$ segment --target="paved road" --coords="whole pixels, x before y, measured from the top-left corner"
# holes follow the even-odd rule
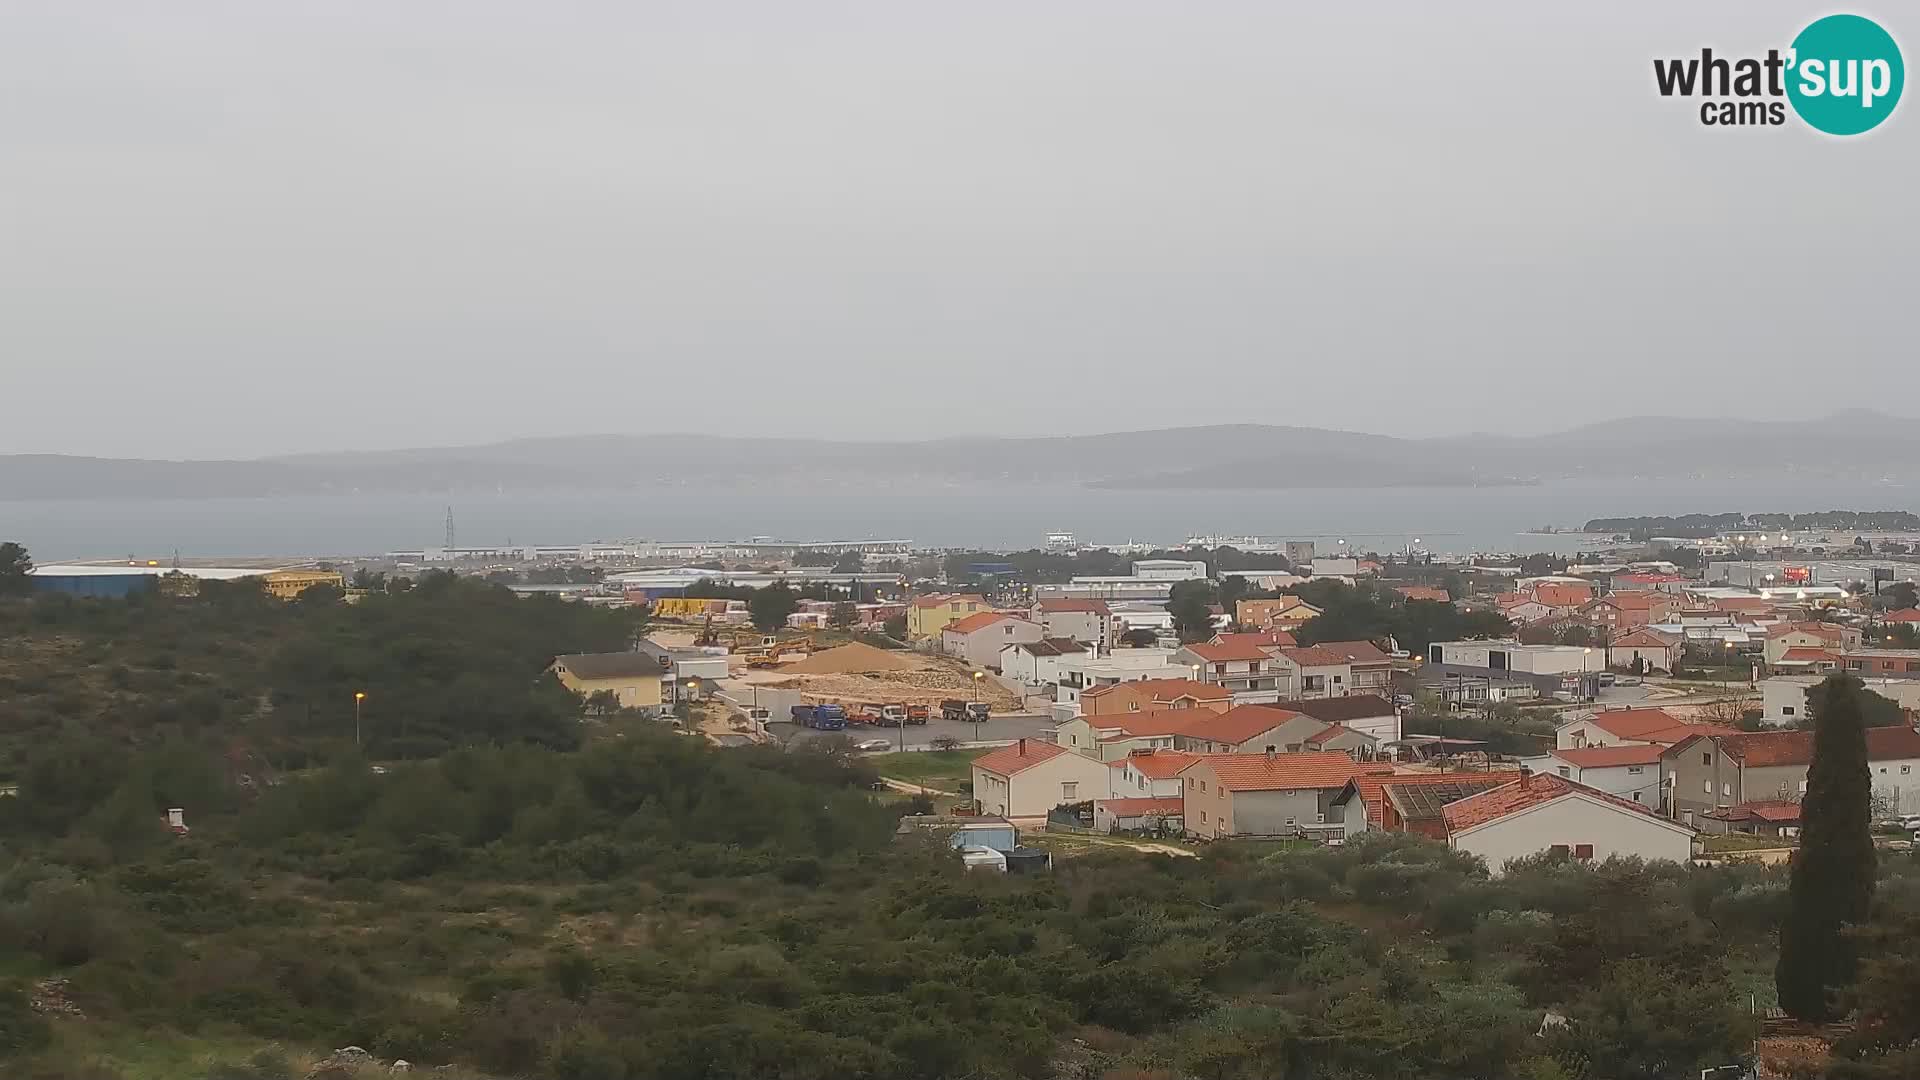
[[[935,717],[924,726],[909,726],[903,729],[889,728],[850,727],[843,733],[855,739],[886,738],[898,748],[909,750],[927,750],[936,738],[949,737],[967,744],[975,743],[975,726],[970,723],[944,721]],[[1019,738],[1037,738],[1050,731],[1054,725],[1050,717],[1034,714],[1000,714],[979,725],[978,742],[982,744],[1009,743]],[[789,722],[777,722],[769,724],[769,731],[783,742],[808,739],[841,732],[822,732],[797,726]]]

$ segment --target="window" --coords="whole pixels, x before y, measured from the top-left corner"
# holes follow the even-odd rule
[[[1286,819],[1286,826],[1292,827],[1296,825],[1296,820],[1293,816]]]
[[[1224,800],[1224,788],[1216,790],[1216,796],[1220,799]]]
[[[1204,809],[1199,812],[1199,817],[1201,822],[1204,823],[1208,820],[1206,811]]]
[[[1570,778],[1570,768],[1565,766],[1561,766],[1556,769],[1559,776],[1566,778]]]
[[[1701,764],[1704,766],[1711,766],[1713,763],[1712,754],[1709,750],[1708,752],[1703,752],[1701,756],[1702,758]]]
[[[1712,794],[1713,790],[1712,782],[1709,780],[1703,780],[1703,793],[1710,795]]]
[[[1900,770],[1902,775],[1907,775],[1911,773],[1911,765],[1902,765]]]
[[[1799,783],[1799,791],[1803,796],[1807,791],[1808,785],[1806,780],[1802,779]]]
[[[1575,859],[1584,860],[1591,860],[1593,857],[1593,846],[1590,844],[1576,844],[1573,853]]]
[[[1644,772],[1644,766],[1629,766],[1627,770],[1630,775],[1640,774]]]
[[[1265,752],[1270,753],[1275,753],[1277,748],[1272,744],[1268,744],[1265,748]]]
[[[1796,715],[1796,707],[1792,706],[1783,706],[1781,712],[1783,716],[1792,716]]]
[[[1061,785],[1062,801],[1067,802],[1077,801],[1077,782],[1063,782]]]
[[[1632,793],[1632,797],[1635,802],[1641,802],[1641,792],[1637,790]]]
[[[1729,782],[1722,785],[1722,793],[1723,797],[1730,797],[1732,793],[1731,790],[1731,783]]]
[[[1324,824],[1326,821],[1326,817],[1324,813],[1315,814],[1316,824]]]
[[[1549,846],[1549,853],[1556,856],[1565,856],[1569,854],[1570,850],[1568,845],[1560,844],[1554,844]]]

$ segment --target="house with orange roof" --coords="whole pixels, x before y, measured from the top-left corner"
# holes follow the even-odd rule
[[[1217,712],[1224,712],[1233,706],[1232,693],[1224,687],[1188,679],[1145,679],[1137,681],[1093,687],[1081,693],[1079,700],[1082,715],[1095,716],[1167,709],[1205,708]]]
[[[1545,853],[1559,854],[1585,862],[1617,857],[1659,861],[1686,862],[1691,859],[1694,830],[1658,815],[1652,808],[1558,776],[1523,772],[1517,780],[1447,804],[1442,811],[1449,847],[1482,858],[1492,873],[1500,875],[1511,861]]]
[[[1410,601],[1423,601],[1445,603],[1450,603],[1452,598],[1445,589],[1430,586],[1410,585],[1396,586],[1396,591],[1402,595],[1403,599]]]
[[[1684,638],[1642,626],[1624,633],[1610,641],[1607,646],[1607,657],[1613,667],[1633,669],[1637,661],[1643,670],[1670,672],[1683,655]]]
[[[1183,786],[1178,774],[1199,757],[1195,754],[1167,749],[1148,749],[1133,751],[1124,757],[1107,762],[1110,771],[1109,790],[1116,797],[1179,796]]]
[[[1266,599],[1247,599],[1236,601],[1234,620],[1240,626],[1258,629],[1280,629],[1292,631],[1323,612],[1296,595],[1287,594],[1276,598]]]
[[[1413,833],[1444,841],[1446,833],[1442,811],[1447,804],[1519,778],[1516,770],[1481,772],[1397,772],[1391,768],[1363,769],[1334,801],[1343,808],[1343,820],[1354,821],[1363,811],[1368,830]]]
[[[1556,609],[1537,600],[1530,593],[1512,593],[1499,595],[1495,600],[1495,608],[1499,614],[1513,622],[1521,624],[1536,622],[1540,620],[1550,618],[1557,614]]]
[[[1920,624],[1920,608],[1905,608],[1888,612],[1878,618],[1881,622],[1894,625],[1905,624]]]
[[[1247,639],[1251,635],[1224,635],[1222,644],[1211,641],[1188,644],[1173,654],[1172,661],[1190,668],[1198,680],[1220,686],[1230,691],[1236,703],[1272,702],[1285,695],[1286,688],[1280,684],[1281,666],[1265,647]]]
[[[1843,655],[1825,648],[1809,647],[1791,647],[1782,652],[1780,658],[1770,666],[1776,671],[1787,674],[1822,674],[1840,670],[1843,664]]]
[[[1074,717],[1059,724],[1054,730],[1056,744],[1098,761],[1107,762],[1118,761],[1137,751],[1176,749],[1177,737],[1200,719],[1217,715],[1208,709],[1158,709],[1145,711]]]
[[[1591,625],[1620,632],[1635,628],[1665,621],[1677,608],[1679,598],[1673,594],[1654,591],[1615,592],[1582,605],[1579,610],[1580,617]]]
[[[1556,749],[1581,749],[1589,747],[1626,745],[1649,745],[1670,746],[1694,735],[1705,733],[1737,733],[1737,729],[1715,724],[1689,723],[1659,708],[1624,708],[1600,711],[1590,716],[1565,723],[1556,728]]]
[[[1062,747],[1035,739],[1021,738],[1014,744],[991,751],[972,763],[973,795],[981,804],[982,813],[1012,818],[1042,818],[1056,806],[1108,797],[1109,770],[1105,764]]]
[[[985,598],[977,594],[932,594],[913,598],[907,605],[908,637],[914,640],[937,638],[941,630],[950,623],[980,612],[991,611],[992,607]]]
[[[947,655],[963,659],[975,670],[1000,671],[1001,653],[1005,646],[1042,641],[1046,635],[1041,625],[1023,617],[1005,612],[985,611],[966,616],[944,626],[940,632],[941,651]]]
[[[1224,754],[1272,752],[1283,753],[1317,752],[1318,748],[1309,745],[1309,739],[1332,726],[1308,716],[1268,705],[1238,705],[1225,713],[1203,717],[1185,727],[1175,738],[1175,748],[1199,754]]]
[[[1188,836],[1210,839],[1237,836],[1303,836],[1339,840],[1365,829],[1364,814],[1355,813],[1350,823],[1334,802],[1361,768],[1345,755],[1337,753],[1203,755],[1179,774],[1185,783],[1183,824]]]
[[[1531,593],[1534,600],[1558,613],[1573,612],[1594,598],[1593,586],[1583,582],[1539,581],[1532,584]]]
[[[1325,696],[1335,697],[1356,693],[1386,694],[1390,687],[1393,663],[1392,658],[1371,641],[1352,640],[1348,641],[1325,641],[1311,647],[1323,653],[1341,656],[1346,669],[1344,681],[1335,683],[1336,691]],[[1300,696],[1307,697],[1316,696],[1309,693]]]
[[[1668,779],[1667,813],[1683,820],[1715,810],[1757,800],[1793,800],[1804,795],[1814,733],[1803,729],[1786,731],[1706,733],[1672,744],[1663,756],[1663,768]],[[1867,756],[1876,814],[1920,814],[1920,733],[1905,725],[1866,729]]]
[[[1362,664],[1379,673],[1378,682],[1370,681],[1368,688],[1377,691],[1384,688],[1386,679],[1390,676],[1391,660],[1368,642],[1338,642],[1318,645],[1277,649],[1275,658],[1284,666],[1286,677],[1282,696],[1304,699],[1346,696],[1353,689],[1356,654]],[[1356,653],[1355,646],[1365,646],[1371,653]]]
[[[1535,773],[1556,775],[1653,808],[1659,808],[1664,793],[1662,759],[1668,745],[1657,743],[1622,743],[1613,745],[1553,750],[1542,756],[1522,762]]]
[[[1816,648],[1839,652],[1847,652],[1860,648],[1863,634],[1860,629],[1839,624],[1816,622],[1788,622],[1776,625],[1767,631],[1764,641],[1763,654],[1767,664],[1777,664],[1787,650],[1793,648]]]

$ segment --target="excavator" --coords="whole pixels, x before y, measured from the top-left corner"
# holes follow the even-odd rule
[[[772,644],[748,656],[746,662],[748,669],[762,669],[776,667],[784,654],[811,652],[813,647],[813,640],[810,636]]]

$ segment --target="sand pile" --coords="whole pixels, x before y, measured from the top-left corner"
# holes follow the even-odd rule
[[[780,673],[825,675],[909,671],[922,666],[912,658],[856,642],[814,653],[795,663],[780,665]]]

